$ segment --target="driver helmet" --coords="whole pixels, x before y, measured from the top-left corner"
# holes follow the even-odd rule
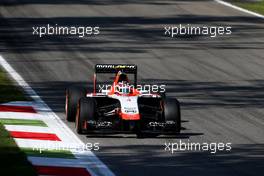
[[[118,82],[126,82],[127,84],[128,80],[128,76],[124,73],[120,71],[118,74],[119,74]]]
[[[121,81],[123,82],[119,82],[116,86],[116,92],[117,92],[122,95],[125,95],[130,94],[131,90],[131,88],[129,84],[125,81]]]

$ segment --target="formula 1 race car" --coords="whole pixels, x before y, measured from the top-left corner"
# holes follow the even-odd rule
[[[132,132],[138,134],[142,134],[142,132],[153,132],[164,133],[168,132],[179,133],[181,129],[181,122],[180,105],[177,99],[166,98],[165,93],[159,92],[154,93],[148,90],[138,89],[137,80],[137,65],[121,64],[96,64],[93,83],[93,90],[89,93],[86,88],[71,86],[66,91],[66,103],[65,108],[67,121],[75,121],[77,133],[81,134],[86,133],[90,133],[98,131],[106,131],[110,130],[126,132]],[[114,80],[110,86],[103,86],[98,83],[97,82],[97,76],[102,73],[107,74],[114,74]],[[128,75],[134,79],[134,84],[128,77]],[[99,84],[100,89],[97,89]]]

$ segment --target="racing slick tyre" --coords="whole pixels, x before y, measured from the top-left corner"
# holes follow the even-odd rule
[[[87,131],[92,130],[87,127],[87,121],[93,121],[95,120],[96,104],[95,100],[93,98],[89,97],[84,97],[79,100],[77,112],[76,117],[76,130],[78,134],[82,134],[85,131]]]
[[[80,99],[81,98],[86,96],[86,90],[84,88],[76,87],[71,87],[66,90],[66,101],[65,106],[66,116],[66,120],[71,122],[75,121],[75,120],[77,109],[78,102]]]
[[[181,117],[180,108],[180,104],[177,99],[165,99],[164,102],[164,114],[166,125],[166,130],[173,132],[175,132],[179,133],[181,129]],[[170,123],[172,122],[173,124]]]

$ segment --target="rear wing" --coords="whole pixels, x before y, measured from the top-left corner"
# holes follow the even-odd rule
[[[116,74],[120,71],[121,71],[127,74],[133,74],[134,76],[134,86],[137,87],[137,66],[134,64],[97,64],[95,65],[94,82],[94,93],[96,93],[96,77],[98,73],[112,73]]]
[[[118,73],[120,71],[124,72],[128,74],[136,74],[137,72],[137,66],[133,64],[96,64],[95,67],[95,73]]]

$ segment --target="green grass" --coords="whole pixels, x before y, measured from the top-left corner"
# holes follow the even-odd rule
[[[243,2],[240,0],[236,0],[231,2],[234,2],[234,4],[248,10],[259,13],[264,15],[264,0],[262,0],[259,2]]]
[[[22,89],[20,89],[12,84],[12,83],[8,78],[6,74],[3,70],[0,69],[0,103],[2,103],[12,101],[26,101],[30,99],[26,98],[21,90]]]
[[[0,124],[0,175],[17,176],[21,175],[26,176],[33,176],[37,175],[36,172],[31,164],[27,159],[25,153],[21,151],[13,139],[9,135],[9,134],[5,129],[1,123]],[[3,72],[0,68],[0,103],[12,101],[23,101],[28,99],[23,95],[23,93],[19,88],[15,87],[12,83],[8,78],[5,72]]]
[[[2,175],[17,176],[22,175],[29,176],[33,176],[37,175],[36,172],[31,164],[27,161],[25,153],[20,150],[13,139],[9,135],[9,134],[4,128],[2,124],[0,124],[0,174]]]

